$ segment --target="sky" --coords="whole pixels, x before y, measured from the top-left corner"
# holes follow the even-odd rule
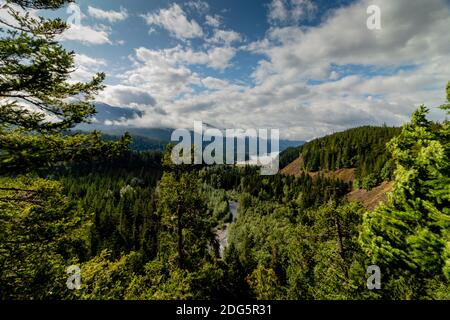
[[[39,12],[47,16],[57,16],[67,20],[71,26],[60,38],[64,46],[76,52],[75,62],[77,67],[72,80],[85,82],[96,72],[106,72],[106,89],[95,99],[113,106],[133,108],[143,112],[144,116],[114,124],[141,127],[193,128],[193,121],[200,121],[219,128],[278,128],[283,139],[307,140],[352,127],[364,125],[402,125],[418,105],[425,104],[431,108],[431,117],[437,121],[445,116],[436,108],[445,101],[445,84],[450,78],[450,0],[343,0],[339,1],[311,0],[222,0],[198,1],[80,0],[78,9],[72,6],[50,14]],[[372,30],[367,27],[369,5],[379,6],[381,29]]]

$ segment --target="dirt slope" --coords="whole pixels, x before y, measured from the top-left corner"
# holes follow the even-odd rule
[[[367,209],[371,210],[378,206],[380,202],[386,202],[387,198],[387,193],[391,191],[393,187],[394,182],[383,182],[382,184],[369,191],[359,189],[351,191],[347,196],[348,201],[360,201]],[[307,172],[312,177],[322,174],[327,177],[338,178],[346,182],[351,182],[355,180],[356,174],[356,168],[349,168],[347,169],[340,169],[333,171]],[[280,173],[286,175],[301,176],[301,168],[303,161],[302,157],[300,157],[281,170]]]
[[[288,175],[299,176],[301,172],[300,171],[301,163],[302,165],[303,161],[302,157],[300,157],[296,159],[284,168],[281,170],[281,174]]]
[[[327,171],[307,172],[312,178],[322,173],[325,177],[332,178],[337,178],[342,180],[346,182],[351,182],[355,180],[356,169],[352,168],[346,169],[340,169],[332,171]],[[287,166],[281,170],[281,174],[287,175],[300,176],[302,171],[300,169],[303,162],[302,157],[299,157]]]
[[[395,182],[389,181],[390,182],[385,182],[369,191],[364,190],[360,189],[354,190],[347,195],[347,200],[351,202],[354,201],[358,201],[362,203],[367,209],[372,210],[378,206],[382,202],[387,202],[387,193],[391,191]]]

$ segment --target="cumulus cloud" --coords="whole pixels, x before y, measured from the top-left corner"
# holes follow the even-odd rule
[[[206,88],[214,90],[218,90],[223,89],[229,85],[229,83],[228,82],[217,78],[211,77],[207,77],[204,79],[202,79],[202,83]]]
[[[133,68],[123,76],[124,85],[138,88],[147,92],[157,101],[156,105],[148,108],[143,118],[130,120],[129,125],[184,127],[191,128],[194,120],[199,120],[220,128],[280,128],[283,138],[308,139],[359,125],[372,124],[399,125],[408,119],[412,111],[420,104],[424,103],[429,106],[437,106],[443,102],[445,85],[450,73],[448,58],[450,54],[450,9],[446,0],[430,0],[426,2],[419,0],[363,0],[329,13],[321,24],[311,27],[273,25],[263,39],[245,46],[249,53],[263,55],[252,75],[253,83],[242,83],[199,74],[193,71],[192,64],[199,64],[217,68],[230,63],[236,49],[225,46],[202,51],[180,46],[164,50],[136,49]],[[369,4],[379,5],[382,11],[382,30],[372,31],[366,28],[366,10]],[[214,63],[222,58],[222,63]],[[164,110],[164,115],[156,109]]]
[[[236,49],[228,46],[222,47],[213,47],[205,51],[197,51],[179,45],[173,48],[160,50],[153,50],[141,47],[141,48],[136,49],[136,56],[138,63],[138,70],[142,67],[147,67],[151,70],[157,70],[164,69],[166,74],[169,73],[180,75],[185,75],[190,74],[190,70],[185,66],[192,65],[204,65],[217,70],[222,71],[228,67],[236,52]]]
[[[204,36],[203,35],[203,31],[199,24],[193,19],[189,20],[186,15],[182,8],[177,4],[172,4],[169,8],[165,9],[161,9],[155,13],[149,13],[143,16],[146,22],[150,26],[156,26],[164,28],[168,31],[174,36],[179,39],[190,39]]]
[[[237,32],[230,30],[215,30],[213,35],[209,40],[208,38],[208,42],[217,43],[223,43],[228,45],[234,42],[239,42],[242,40],[242,36]]]
[[[234,48],[230,47],[215,47],[206,51],[194,51],[191,49],[180,49],[180,46],[175,49],[165,51],[168,55],[169,59],[174,59],[173,61],[184,63],[191,65],[205,65],[214,69],[222,71],[226,69],[229,65],[231,60],[234,56],[236,52]]]
[[[144,89],[139,88],[131,86],[121,85],[108,85],[99,95],[97,100],[114,106],[130,106],[134,107],[145,106],[154,106],[156,103],[156,99],[152,96]]]
[[[450,23],[449,7],[444,1],[436,0],[430,1],[426,4],[421,1],[380,1],[362,1],[336,11],[320,26],[306,29],[295,27],[272,28],[265,39],[249,46],[250,50],[265,54],[268,58],[261,61],[253,75],[255,80],[264,85],[276,82],[278,87],[294,82],[308,83],[312,78],[326,83],[308,86],[313,94],[308,98],[311,110],[316,110],[317,115],[324,108],[322,104],[333,105],[335,109],[351,118],[348,114],[349,106],[357,107],[355,113],[360,111],[371,115],[372,123],[386,122],[392,124],[398,124],[407,118],[414,107],[423,102],[436,106],[442,99],[442,91],[448,78],[449,67],[444,62],[450,54],[450,34],[444,31]],[[375,32],[369,30],[365,27],[367,15],[363,14],[369,4],[375,4],[381,7],[383,19],[383,29]],[[332,66],[358,65],[364,68],[370,66],[376,76],[368,76],[363,72],[346,75],[339,75]],[[384,74],[376,71],[397,66],[401,71]],[[367,101],[368,94],[378,98]],[[401,66],[414,66],[403,71]],[[425,10],[428,14],[422,15]]]
[[[95,58],[82,54],[76,54],[74,58],[74,62],[75,70],[71,75],[71,81],[80,82],[86,82],[91,80],[96,73],[101,71],[100,69],[107,66],[106,60],[99,58]]]
[[[444,1],[438,0],[432,0],[426,5],[427,15],[422,14],[426,4],[419,0],[389,2],[384,0],[373,1],[361,1],[349,7],[337,11],[323,24],[318,27],[306,29],[294,27],[271,29],[268,36],[271,46],[257,50],[268,55],[273,66],[280,70],[286,69],[287,65],[295,68],[295,73],[303,69],[309,72],[307,65],[356,64],[378,65],[382,66],[425,62],[431,56],[447,54],[450,44],[447,40],[450,36],[439,34],[450,21],[449,10]],[[382,8],[383,22],[383,29],[375,32],[366,28],[366,15],[362,14],[370,3],[378,4]]]
[[[98,58],[93,58],[83,54],[76,54],[74,60],[75,64],[79,66],[88,67],[90,68],[95,67],[93,68],[100,66],[106,66],[106,62],[104,59]]]
[[[224,47],[216,47],[207,51],[206,56],[202,60],[204,59],[205,64],[211,68],[223,71],[230,66],[230,62],[236,53],[236,49],[231,47],[226,46]]]
[[[123,74],[122,78],[125,84],[142,88],[154,96],[159,102],[163,101],[167,101],[183,93],[191,91],[191,84],[198,82],[196,74],[183,64],[177,62],[173,55],[177,53],[180,54],[184,52],[180,46],[172,49],[160,50],[152,50],[143,47],[135,49],[135,54],[133,58],[134,62],[134,67]]]
[[[99,45],[104,44],[112,44],[112,42],[109,38],[109,31],[105,28],[100,26],[94,27],[89,26],[80,24],[73,24],[57,38],[58,40],[65,41],[77,41],[81,42],[85,44]]]
[[[111,23],[112,23],[125,20],[128,16],[128,12],[123,8],[122,7],[120,11],[108,10],[104,10],[90,6],[88,6],[88,14],[93,17],[97,19],[100,19],[107,20]]]

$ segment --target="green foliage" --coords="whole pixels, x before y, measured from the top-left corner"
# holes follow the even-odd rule
[[[400,135],[388,144],[396,164],[395,177],[395,186],[388,203],[365,215],[361,238],[361,243],[372,261],[384,269],[388,280],[399,289],[398,298],[434,297],[434,292],[429,288],[436,286],[435,281],[446,284],[444,275],[448,277],[450,268],[449,252],[450,204],[450,152],[449,123],[435,124],[425,118],[429,110],[422,105],[413,115],[411,122],[404,126]]]
[[[361,182],[361,188],[366,190],[370,190],[376,186],[379,182],[379,178],[374,174],[369,174],[369,175],[363,178]]]
[[[102,141],[100,134],[70,134],[66,130],[89,118],[94,111],[89,101],[94,93],[101,88],[102,74],[86,84],[68,83],[74,54],[67,52],[53,39],[67,27],[59,20],[32,19],[11,11],[20,27],[0,31],[6,36],[0,40],[1,71],[0,96],[4,103],[0,115],[0,171],[9,173],[0,178],[0,299],[371,299],[449,299],[450,263],[450,177],[450,122],[434,123],[426,119],[427,110],[422,106],[403,129],[363,127],[312,141],[298,150],[290,148],[285,157],[292,157],[301,150],[306,170],[328,170],[357,167],[357,184],[368,190],[382,180],[395,178],[395,188],[388,203],[369,213],[358,203],[346,203],[345,196],[350,190],[349,184],[319,174],[313,178],[306,174],[295,177],[279,175],[261,176],[257,167],[176,165],[171,162],[171,145],[162,153],[123,152],[130,138],[126,136],[118,143]],[[366,290],[366,267],[374,263],[382,267],[382,291]],[[74,264],[81,266],[82,290],[70,292],[66,287],[66,268]],[[68,1],[13,1],[29,8],[55,9]],[[226,224],[228,244],[223,257],[218,254],[217,230]],[[233,222],[229,205],[231,200],[238,202],[238,217]],[[33,171],[30,175],[12,175],[11,170],[21,173]],[[393,137],[389,145],[390,156],[386,151],[385,143]],[[58,122],[48,120],[47,114],[56,116]],[[32,110],[25,108],[24,102],[34,105]],[[450,82],[446,92],[450,100]]]
[[[69,78],[74,69],[74,52],[68,52],[55,40],[68,26],[60,19],[33,18],[28,12],[17,9],[16,3],[24,9],[57,9],[70,1],[47,0],[7,1],[1,8],[8,11],[9,19],[0,18],[0,75],[0,173],[9,175],[0,178],[0,219],[1,223],[0,266],[0,296],[4,299],[51,299],[70,296],[65,285],[65,268],[88,255],[89,247],[88,233],[90,222],[85,213],[76,203],[65,196],[62,184],[30,175],[25,177],[13,174],[29,172],[37,168],[60,165],[64,162],[76,160],[91,161],[95,158],[105,158],[118,155],[126,149],[129,142],[129,136],[125,135],[118,143],[103,142],[99,133],[70,135],[66,131],[81,122],[87,121],[96,112],[91,103],[93,97],[103,86],[104,74],[98,74],[88,83],[72,83]]]
[[[164,151],[167,144],[164,141],[136,135],[132,135],[131,140],[129,147],[131,150],[138,151],[146,152],[153,151]],[[106,141],[120,141],[122,138],[114,135],[110,135],[102,133],[102,139]]]
[[[7,172],[28,170],[32,168],[53,165],[60,161],[68,161],[98,156],[104,157],[114,155],[126,148],[130,140],[128,135],[124,136],[120,142],[114,144],[101,141],[99,133],[67,135],[65,131],[82,122],[88,121],[91,116],[95,114],[95,109],[91,102],[95,94],[103,88],[104,74],[100,73],[87,83],[73,82],[69,81],[74,68],[74,52],[69,52],[55,40],[68,26],[60,19],[49,20],[42,18],[34,18],[27,13],[22,13],[8,2],[5,6],[13,23],[9,23],[7,19],[0,19],[0,32],[3,36],[0,40],[0,100],[1,104],[0,123],[0,171]],[[56,9],[69,1],[59,1],[42,0],[38,1],[12,1],[27,8]]]
[[[379,183],[379,174],[384,168],[383,180],[391,179],[392,171],[384,167],[391,157],[385,147],[387,142],[399,133],[399,128],[366,126],[347,130],[313,140],[298,148],[297,156],[302,156],[303,162],[303,166],[301,170],[313,171],[326,170],[335,170],[345,168],[356,168],[356,183],[360,186],[363,179],[370,175],[376,176]],[[288,150],[286,156],[293,154],[294,150]],[[279,158],[284,158],[282,154]]]
[[[255,293],[257,300],[275,300],[278,295],[277,290],[278,292],[279,285],[277,276],[274,270],[270,268],[266,268],[262,265],[258,265],[258,266],[247,279],[250,286]]]
[[[376,296],[365,289],[366,276],[365,271],[367,261],[361,250],[357,241],[362,216],[363,208],[356,203],[339,205],[331,202],[319,208],[296,212],[282,205],[274,206],[253,199],[251,204],[240,207],[238,220],[232,225],[229,247],[226,252],[226,262],[233,270],[229,272],[234,277],[236,291],[245,292],[250,289],[255,298],[262,299],[349,299],[376,298]],[[239,265],[240,273],[235,270],[235,265]]]
[[[160,162],[162,156],[157,153],[135,153],[131,152],[123,155],[119,158],[106,162],[83,163],[58,171],[52,170],[51,177],[62,182],[69,197],[78,201],[78,205],[92,218],[92,225],[89,231],[90,235],[90,244],[89,255],[94,256],[107,249],[113,258],[117,258],[124,252],[137,251],[146,258],[156,257],[157,251],[157,227],[159,223],[159,218],[156,212],[156,201],[154,195],[154,189],[162,173]]]
[[[220,289],[216,286],[223,281],[223,273],[216,265],[205,262],[201,263],[195,271],[189,271],[171,266],[161,260],[153,260],[145,265],[145,270],[143,274],[136,275],[130,285],[127,289],[125,298],[136,300],[176,300],[199,299],[212,299],[220,295]]]
[[[37,9],[57,9],[67,3],[73,2],[73,0],[8,0],[8,2],[14,3],[22,7]]]
[[[279,160],[279,168],[282,169],[284,168],[300,156],[300,152],[301,146],[299,147],[290,147],[284,150],[280,153]]]
[[[98,256],[81,265],[82,285],[81,290],[74,293],[78,299],[90,299],[112,300],[124,299],[126,290],[133,278],[135,267],[140,258],[139,255],[133,252],[122,256],[118,261],[111,261],[110,252],[104,249]]]
[[[164,259],[176,259],[179,269],[195,269],[198,262],[206,256],[208,251],[208,245],[214,238],[206,205],[206,201],[201,194],[201,187],[196,172],[186,172],[177,177],[172,173],[164,173],[157,190],[158,202],[158,206],[161,216],[161,225],[163,229],[161,236],[160,244],[163,248],[160,252],[165,254]]]
[[[234,190],[242,194],[248,194],[264,201],[270,201],[280,203],[292,203],[295,199],[297,207],[306,208],[313,206],[317,206],[330,199],[330,197],[336,200],[346,194],[350,189],[350,185],[339,180],[326,178],[320,175],[314,178],[304,173],[298,177],[280,175],[268,176],[261,176],[258,168],[248,166],[242,168],[226,166],[216,166],[203,169],[202,174],[203,181],[215,188],[229,190]]]
[[[65,268],[75,261],[78,253],[84,251],[87,246],[87,229],[90,223],[62,193],[61,183],[30,177],[23,177],[9,178],[1,177],[0,182],[0,253],[0,299],[49,299],[60,298],[66,294],[65,282],[66,278]]]

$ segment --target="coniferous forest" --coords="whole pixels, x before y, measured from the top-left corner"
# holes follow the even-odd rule
[[[402,127],[364,126],[314,139],[301,146],[285,150],[280,156],[281,168],[300,158],[297,174],[260,175],[259,167],[247,165],[174,165],[170,159],[170,147],[155,142],[154,151],[140,151],[147,140],[127,135],[116,139],[97,132],[86,133],[74,129],[76,125],[90,121],[95,114],[94,96],[103,89],[104,74],[100,73],[86,83],[69,81],[74,65],[74,53],[65,49],[57,38],[68,26],[60,19],[35,19],[11,10],[16,23],[1,20],[0,65],[0,300],[186,300],[256,299],[261,300],[359,300],[450,299],[450,125],[448,119],[430,121],[428,107],[420,106]],[[392,182],[392,188],[375,209],[369,209],[361,202],[349,201],[347,195],[354,190],[372,190],[384,182]],[[15,1],[25,9],[52,10],[66,4],[65,0]],[[368,289],[368,266],[377,266],[381,271],[381,288]],[[77,266],[81,271],[81,286],[74,290],[67,286],[69,266]],[[342,169],[355,169],[355,178],[346,182],[330,173]],[[450,108],[450,83],[441,92],[448,102],[440,107],[448,116]]]

